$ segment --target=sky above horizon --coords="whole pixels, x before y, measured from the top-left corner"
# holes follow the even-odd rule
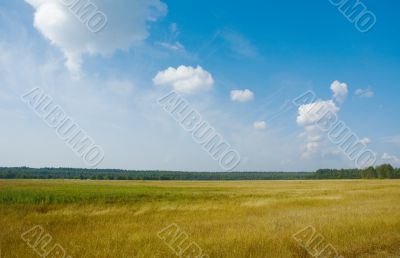
[[[388,163],[400,167],[400,122],[398,114],[400,107],[400,19],[398,13],[400,2],[393,0],[384,1],[362,0],[363,5],[376,16],[376,24],[367,32],[362,32],[329,1],[249,1],[245,2],[162,0],[90,0],[107,19],[104,27],[97,32],[77,15],[73,8],[64,4],[70,0],[0,0],[0,116],[3,125],[0,129],[0,166],[61,167],[89,167],[23,99],[23,95],[35,88],[39,88],[54,100],[104,151],[104,158],[96,167],[125,169],[211,171],[224,171],[219,163],[157,102],[173,89],[241,156],[235,171],[310,171],[320,168],[345,168],[356,167],[356,163],[315,124],[318,115],[306,108],[314,106],[329,111],[347,126],[360,142],[376,154],[376,164]],[[296,106],[292,101],[308,91],[316,95],[312,102]]]

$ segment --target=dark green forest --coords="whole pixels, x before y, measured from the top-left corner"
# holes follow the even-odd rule
[[[32,168],[24,167],[0,168],[0,178],[5,179],[70,179],[93,180],[302,180],[325,179],[400,179],[400,168],[393,168],[391,165],[385,164],[375,167],[371,167],[364,169],[321,169],[314,172],[193,172],[171,171],[138,171],[110,169],[91,169],[69,168]]]

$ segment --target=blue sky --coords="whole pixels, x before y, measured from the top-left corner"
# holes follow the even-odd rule
[[[61,0],[40,0],[12,1],[0,0],[0,117],[4,125],[0,129],[1,135],[0,166],[42,166],[85,167],[85,163],[20,99],[21,95],[33,88],[40,87],[48,94],[104,149],[105,155],[100,168],[189,170],[221,171],[221,167],[208,153],[157,104],[157,99],[175,88],[223,137],[241,156],[240,164],[234,169],[244,171],[298,171],[329,167],[354,167],[356,163],[329,140],[326,133],[315,131],[309,113],[302,114],[300,108],[286,104],[307,90],[314,91],[320,104],[326,108],[332,107],[336,114],[377,156],[376,164],[391,163],[396,166],[400,165],[399,83],[400,79],[400,21],[397,13],[400,5],[397,0],[383,1],[362,0],[365,7],[376,16],[376,24],[366,33],[361,32],[329,1],[248,1],[244,2],[202,1],[119,0],[112,3],[105,0],[90,0],[107,18],[106,29],[93,34]],[[334,93],[341,94],[343,99],[333,97]],[[299,118],[307,120],[299,123]]]

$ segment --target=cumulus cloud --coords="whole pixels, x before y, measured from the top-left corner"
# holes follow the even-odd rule
[[[302,126],[306,126],[314,124],[321,120],[326,112],[331,112],[335,114],[339,111],[339,109],[335,103],[331,100],[327,100],[329,101],[317,101],[313,103],[301,105],[298,110],[297,123]]]
[[[360,140],[360,144],[361,143],[365,145],[367,145],[371,143],[372,142],[370,138],[364,138]]]
[[[347,98],[348,92],[348,87],[346,83],[342,83],[336,80],[331,84],[331,87],[330,87],[333,93],[333,99],[339,102],[340,103],[345,102],[343,101]]]
[[[355,95],[356,95],[362,98],[372,98],[374,95],[374,93],[371,88],[368,88],[364,89],[358,89],[355,91]]]
[[[151,21],[155,21],[166,14],[167,10],[167,6],[158,0],[143,0],[139,1],[121,0],[98,0],[84,1],[80,0],[68,1],[40,0],[24,0],[35,8],[34,21],[35,28],[54,45],[62,51],[66,59],[66,66],[73,74],[79,74],[82,63],[82,57],[84,54],[109,56],[117,50],[127,50],[133,46],[138,45],[144,41],[149,35],[147,26],[147,22]],[[78,9],[81,6],[85,7],[85,2],[92,3],[97,7],[97,11],[104,13],[107,20],[107,24],[101,31],[94,33],[89,29],[87,20],[90,15],[85,15],[84,9]],[[65,5],[68,2],[72,2],[70,6]],[[75,7],[74,3],[78,3]]]
[[[246,102],[250,101],[254,99],[254,93],[248,89],[244,89],[246,90],[233,90],[230,92],[230,96],[232,101],[242,102]]]
[[[267,125],[265,121],[257,121],[253,123],[253,125],[254,129],[261,130],[265,130],[267,127]]]
[[[189,66],[183,66],[183,65],[176,68],[170,67],[163,71],[158,72],[156,76],[152,79],[155,85],[164,85],[171,86],[175,91],[187,94],[193,94],[206,91],[211,89],[214,84],[214,81],[212,75],[201,67],[197,66],[196,68]]]
[[[346,83],[342,83],[338,81],[334,81],[331,85],[330,89],[333,91],[333,97],[329,100],[320,100],[299,106],[298,113],[296,121],[298,125],[303,127],[304,132],[300,135],[306,139],[306,146],[302,157],[310,157],[317,153],[323,153],[336,155],[341,152],[333,151],[329,144],[327,133],[320,128],[332,123],[332,118],[338,119],[338,114],[341,109],[337,106],[345,100],[348,94],[348,87]],[[364,138],[358,141],[366,145],[370,144],[371,140],[368,138]]]
[[[303,154],[303,157],[309,157],[316,153],[324,144],[326,137],[323,131],[319,127],[316,123],[324,123],[323,119],[329,119],[325,114],[330,111],[330,114],[337,115],[340,109],[337,106],[333,100],[321,101],[321,100],[313,103],[301,105],[298,109],[297,124],[304,128],[304,133],[301,135],[306,138],[307,143],[306,148]]]

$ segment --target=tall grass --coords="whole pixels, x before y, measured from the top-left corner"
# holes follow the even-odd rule
[[[400,257],[400,180],[310,181],[255,181],[221,182],[170,181],[156,182],[129,181],[9,180],[0,180],[0,243],[3,257],[38,257],[20,238],[21,233],[36,225],[42,225],[53,237],[73,257],[178,257],[157,236],[157,232],[174,222],[211,257],[309,257],[307,253],[291,236],[309,224],[325,237],[325,241],[331,244],[345,257]]]

